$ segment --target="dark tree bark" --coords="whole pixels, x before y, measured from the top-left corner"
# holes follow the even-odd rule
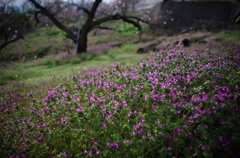
[[[35,17],[37,22],[38,20],[37,16],[40,13],[48,17],[53,23],[57,27],[66,33],[67,37],[71,39],[75,43],[78,43],[78,50],[80,50],[76,53],[79,54],[83,53],[87,51],[87,41],[88,33],[94,29],[99,28],[101,24],[109,21],[116,20],[122,20],[126,22],[130,23],[136,27],[141,31],[142,29],[140,23],[139,25],[139,21],[148,23],[147,22],[136,17],[131,17],[124,15],[117,14],[115,15],[111,15],[95,20],[95,15],[98,8],[102,0],[96,0],[94,1],[92,6],[90,9],[82,7],[83,6],[77,8],[82,10],[86,13],[87,17],[86,21],[84,23],[80,32],[80,36],[77,42],[77,34],[70,29],[68,28],[55,17],[48,9],[44,7],[35,0],[27,0],[30,1],[38,10]]]
[[[87,39],[88,41],[87,35],[89,31],[88,30],[86,27],[87,26],[84,26],[81,31],[80,36],[78,43],[78,48],[79,52],[76,52],[79,54],[87,51]]]

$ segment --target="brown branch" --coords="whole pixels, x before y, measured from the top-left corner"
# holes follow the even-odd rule
[[[83,7],[80,7],[80,6],[76,9],[79,10],[77,11],[82,10],[88,15],[90,14],[90,12],[87,8]]]
[[[39,9],[41,13],[49,18],[56,26],[67,34],[67,38],[68,37],[74,41],[75,42],[76,42],[75,35],[71,30],[66,27],[51,13],[44,7],[37,2],[35,1],[37,0],[27,0],[29,1],[38,9]]]
[[[77,7],[77,11],[82,10],[88,15],[90,14],[90,11],[86,8],[78,5],[74,3],[67,3],[70,5],[76,6]]]
[[[86,12],[87,14],[87,18],[82,27],[80,31],[80,36],[78,40],[77,40],[74,32],[70,29],[63,25],[48,9],[44,7],[35,0],[27,0],[30,2],[44,15],[48,17],[53,23],[53,24],[61,30],[65,32],[67,37],[74,41],[74,42],[78,44],[77,48],[79,52],[77,53],[86,52],[87,46],[87,37],[89,32],[95,28],[99,28],[101,24],[109,21],[118,20],[122,20],[133,25],[134,26],[142,33],[142,28],[140,24],[140,22],[145,22],[145,21],[139,18],[132,16],[122,15],[118,14],[112,15],[96,20],[94,20],[97,10],[102,0],[95,0],[93,3],[91,8],[89,9],[82,7],[79,8]]]
[[[140,24],[137,22],[133,20],[132,21],[133,17],[130,17],[129,19],[129,17],[125,15],[115,14],[116,15],[111,15],[94,21],[93,22],[91,26],[91,30],[92,30],[97,27],[101,24],[109,21],[120,20],[122,20],[133,25],[138,28],[140,32],[142,32],[142,28]]]
[[[91,27],[95,16],[95,14],[97,10],[97,9],[102,1],[103,0],[95,0],[91,8],[90,13],[89,13],[86,21],[82,28],[82,32],[85,32],[86,34],[91,31]]]
[[[102,1],[103,0],[95,0],[90,12],[89,16],[88,17],[87,21],[91,21],[92,23],[93,20],[98,7]]]
[[[133,16],[126,16],[130,19],[134,19],[138,21],[139,22],[141,22],[149,25],[150,24],[149,21],[144,20],[140,18]]]
[[[6,41],[0,45],[0,50],[7,46],[8,45],[15,42],[20,39],[24,39],[25,38],[21,35],[19,36],[18,36],[15,38],[6,42]]]
[[[10,21],[12,17],[14,17],[16,13],[13,13],[13,14],[6,19],[6,20],[1,23],[0,24],[1,30],[4,36],[4,42],[2,43],[0,43],[0,50],[1,50],[8,45],[15,42],[20,39],[24,39],[23,35],[19,33],[19,30],[15,30],[17,31],[17,36],[12,39],[9,40],[9,36],[6,31],[4,25],[5,25]]]
[[[24,39],[23,35],[19,33],[19,32],[20,31],[16,30],[18,33],[18,35],[14,38],[10,40],[8,40],[8,37],[6,33],[4,28],[2,28],[5,38],[4,42],[0,44],[0,50],[1,50],[8,45],[15,42],[20,39]]]
[[[142,29],[141,25],[137,22],[136,22],[128,17],[126,16],[121,16],[121,20],[122,20],[133,25],[135,26],[133,27],[139,28],[137,29],[141,32],[139,33],[142,33]]]
[[[38,10],[39,11],[35,11],[34,16],[37,23],[37,24],[41,22],[40,21],[38,18],[38,14],[40,14],[42,12]]]

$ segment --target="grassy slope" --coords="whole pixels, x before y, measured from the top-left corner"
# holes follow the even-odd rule
[[[96,67],[109,65],[115,62],[119,62],[127,64],[127,63],[131,63],[132,64],[137,63],[139,57],[143,57],[145,55],[139,55],[135,53],[128,54],[126,53],[121,53],[117,54],[112,51],[111,52],[106,54],[97,56],[92,58],[91,60],[91,55],[89,55],[90,60],[83,58],[85,57],[75,57],[70,59],[66,59],[64,63],[59,63],[60,60],[56,59],[48,60],[50,59],[43,59],[41,62],[37,63],[30,62],[24,63],[19,62],[17,63],[13,63],[9,69],[0,72],[0,84],[4,84],[9,82],[10,81],[19,81],[21,82],[34,84],[39,82],[42,81],[51,79],[53,75],[61,76],[65,77],[70,75],[74,72],[79,71],[84,68],[87,67]]]
[[[25,40],[10,45],[6,48],[2,54],[12,56],[19,59],[18,61],[14,62],[2,62],[0,65],[0,85],[8,83],[12,81],[19,81],[23,83],[32,84],[38,83],[42,81],[47,81],[51,79],[54,75],[65,77],[70,75],[74,72],[80,71],[86,67],[93,67],[104,66],[109,65],[115,62],[120,62],[126,64],[136,64],[139,58],[146,57],[146,54],[142,55],[136,54],[136,51],[139,45],[140,44],[126,44],[117,49],[111,50],[104,54],[96,56],[92,55],[85,55],[78,57],[76,56],[65,59],[59,57],[59,54],[64,53],[61,51],[67,51],[64,47],[73,47],[73,45],[69,44],[72,41],[67,40],[64,36],[62,32],[53,26],[51,29],[41,28],[34,32],[26,35]],[[136,32],[135,28],[129,25],[119,24],[117,30],[113,37],[116,37],[116,40],[122,40],[126,39],[133,38],[137,39],[138,36]],[[236,31],[231,33],[230,31],[224,33],[221,38],[222,42],[240,41],[240,33]],[[107,36],[103,38],[96,36],[95,37],[94,32],[90,34],[94,39],[93,41],[89,41],[89,45],[96,44],[101,44],[113,40]]]
[[[228,31],[224,33],[222,38],[223,42],[236,42],[240,43],[240,31]]]
[[[62,54],[67,51],[65,47],[70,47],[71,50],[74,46],[68,43],[72,43],[64,37],[62,32],[53,26],[51,29],[41,28],[36,31],[25,36],[25,40],[22,40],[18,42],[8,46],[4,51],[2,57],[10,56],[18,59],[18,61],[10,62],[2,62],[0,65],[0,85],[2,85],[14,81],[18,81],[24,83],[30,84],[34,84],[51,79],[55,75],[65,77],[70,75],[74,72],[79,71],[86,67],[93,67],[104,66],[109,65],[115,62],[120,62],[125,64],[129,63],[133,64],[138,62],[139,57],[143,57],[147,55],[140,55],[135,53],[138,47],[138,44],[127,44],[115,49],[116,50],[110,50],[104,54],[98,56],[89,54],[85,54],[81,56],[73,56],[69,57],[67,54],[67,60]],[[125,40],[131,38],[137,38],[136,31],[132,26],[128,25],[122,25],[122,24],[117,27],[117,30],[115,34],[116,40]],[[108,37],[102,38],[97,36],[92,33],[89,35],[95,39],[93,41],[89,41],[89,45],[96,44],[100,44],[111,41],[113,39]]]

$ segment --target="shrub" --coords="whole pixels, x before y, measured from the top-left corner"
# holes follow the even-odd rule
[[[4,156],[51,157],[200,157],[239,156],[238,146],[240,145],[239,109],[240,95],[239,84],[240,78],[239,74],[240,66],[228,58],[229,53],[205,49],[196,49],[194,53],[189,54],[184,49],[168,49],[152,55],[146,60],[140,60],[139,67],[125,67],[115,63],[111,69],[86,69],[84,75],[75,75],[70,79],[60,84],[48,92],[47,96],[42,99],[35,96],[33,92],[27,93],[27,99],[33,101],[25,103],[21,99],[10,98],[2,98],[1,106],[1,135],[0,139],[1,147],[0,151]],[[240,60],[239,53],[234,55],[235,60]]]

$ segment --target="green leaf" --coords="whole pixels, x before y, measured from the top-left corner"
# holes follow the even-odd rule
[[[206,158],[211,158],[212,156],[213,155],[208,152],[203,152],[202,155]]]

